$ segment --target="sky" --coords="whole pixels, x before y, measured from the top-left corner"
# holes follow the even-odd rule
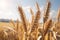
[[[42,23],[42,19],[44,8],[46,4],[46,0],[0,0],[0,19],[8,19],[17,20],[17,19],[21,20],[19,15],[18,8],[17,10],[18,6],[22,6],[23,9],[25,13],[26,17],[28,21],[31,21],[31,15],[29,11],[30,7],[31,8],[35,11],[33,12],[36,13],[35,3],[37,2],[38,3],[40,7],[41,13],[42,17],[41,15],[41,20],[40,20]],[[50,0],[51,4],[51,5],[50,18],[55,19],[56,15],[57,15],[57,11],[60,6],[60,0]]]

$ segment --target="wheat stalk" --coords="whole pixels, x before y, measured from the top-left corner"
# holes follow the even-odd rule
[[[48,31],[52,22],[51,18],[50,20],[49,18],[44,25],[44,34],[45,36]]]
[[[16,23],[16,27],[17,35],[18,39],[20,40],[19,37],[19,20],[17,19]]]
[[[16,27],[17,32],[19,29],[19,20],[17,18]]]
[[[30,32],[32,34],[33,33],[36,32],[35,34],[36,34],[34,40],[37,40],[37,37],[36,36],[37,35],[38,22],[40,18],[40,10],[39,9],[37,10],[36,16],[34,20],[34,22],[31,29],[31,32]],[[38,6],[37,7],[38,8]],[[37,4],[38,5],[38,4]]]
[[[18,7],[19,12],[22,20],[23,26],[25,33],[25,40],[29,39],[27,38],[28,36],[27,37],[28,33],[27,28],[27,23],[26,18],[23,11],[22,7]]]
[[[40,11],[38,11],[36,15],[36,17],[34,21],[34,23],[32,29],[32,33],[36,27],[37,29],[37,25],[40,18]]]
[[[40,10],[38,9],[38,10],[35,17],[33,25],[31,32],[33,32],[34,29],[37,28],[37,25],[40,18]],[[36,5],[38,5],[37,3]],[[38,8],[38,6],[36,7]]]
[[[48,31],[52,22],[51,18],[50,20],[49,18],[44,24],[44,31],[43,29],[42,33],[43,31],[42,40],[48,40],[49,39],[48,36],[49,38]]]
[[[32,20],[31,25],[32,25],[34,21],[34,16],[35,18],[33,10],[31,9],[33,8],[30,8],[30,12],[32,16]]]
[[[22,7],[18,7],[19,12],[23,23],[25,32],[27,32],[27,28],[25,16],[23,11]]]
[[[44,12],[44,19],[43,22],[44,20],[44,24],[47,20],[49,16],[50,8],[51,4],[48,0],[45,11]]]
[[[46,22],[49,16],[50,8],[51,4],[50,1],[47,1],[46,8],[44,11],[44,15],[43,20],[44,23],[43,22],[43,33],[42,31],[43,35],[41,36],[43,36],[43,40],[44,40],[44,32],[43,34],[44,30],[44,24]]]
[[[30,8],[30,12],[32,17],[31,25],[31,29],[32,27],[34,22],[34,18],[35,18],[33,10]]]
[[[48,39],[49,38],[48,40],[52,40],[52,32],[49,32],[48,36],[49,35]]]

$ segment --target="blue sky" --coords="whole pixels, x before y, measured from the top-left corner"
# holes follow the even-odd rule
[[[31,20],[31,15],[29,11],[29,8],[32,8],[34,10],[34,14],[36,12],[35,5],[36,2],[38,2],[39,5],[42,13],[43,13],[44,10],[44,8],[46,4],[46,0],[0,0],[0,20],[2,17],[3,19],[13,19],[13,20],[16,20],[19,19],[20,20],[19,13],[17,8],[18,6],[22,6],[25,13],[26,17],[30,21]],[[50,16],[54,18],[56,17],[57,11],[60,5],[60,0],[50,0],[51,1],[51,12],[50,12]],[[42,15],[42,14],[41,14]],[[42,18],[41,19],[42,19]],[[41,21],[42,21],[42,20]]]
[[[17,3],[24,5],[22,6],[26,6],[29,5],[34,6],[34,5],[37,1],[40,6],[45,6],[46,2],[46,0],[18,0],[19,2]],[[60,5],[60,0],[50,0],[52,9],[57,10]]]
[[[44,8],[46,4],[47,0],[18,0],[18,4],[24,6],[22,7],[26,7],[28,10],[29,6],[30,8],[31,6],[34,11],[35,12],[36,12],[35,5],[35,4],[37,1],[41,9],[42,13],[43,16],[43,14]],[[60,5],[60,0],[50,0],[51,4],[51,9],[50,14],[50,18],[55,19],[56,19],[57,11]],[[42,17],[41,20],[42,22]],[[27,13],[26,15],[28,15]],[[25,10],[25,12],[26,12],[26,11]],[[30,17],[30,16],[29,15],[29,17]]]

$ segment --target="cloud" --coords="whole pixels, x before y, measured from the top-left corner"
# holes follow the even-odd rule
[[[0,0],[0,19],[11,19],[15,20],[20,19],[19,15],[18,14],[17,5],[16,4],[16,0]]]

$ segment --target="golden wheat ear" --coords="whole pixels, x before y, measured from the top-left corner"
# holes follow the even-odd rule
[[[32,32],[36,29],[39,27],[37,26],[40,18],[40,10],[38,8],[36,14],[34,21],[31,31]],[[40,6],[37,4],[35,5],[38,5],[37,8]]]
[[[44,34],[45,36],[48,31],[51,25],[52,21],[53,20],[49,19],[45,22],[44,27]]]
[[[39,9],[37,9],[36,15],[34,16],[34,21],[30,33],[32,39],[34,39],[37,40],[37,36],[38,36],[37,29],[38,29],[38,23],[40,18],[40,10]],[[36,35],[33,35],[34,34],[34,31]],[[34,36],[34,38],[32,38]],[[38,5],[39,6],[39,5]],[[38,8],[38,7],[37,8]],[[32,10],[31,10],[32,11]]]
[[[36,10],[40,10],[40,7],[36,1],[36,5],[35,3]]]
[[[23,7],[18,7],[18,10],[21,17],[22,23],[23,23],[25,32],[27,32],[27,29],[26,18],[24,14],[24,12],[22,8]]]
[[[43,19],[44,23],[47,21],[47,20],[49,16],[50,9],[51,5],[50,1],[47,1],[46,8],[44,11],[44,21]]]
[[[35,16],[34,17],[34,13],[32,9],[33,8],[30,8],[30,12],[32,17],[31,25],[33,25]]]
[[[47,3],[45,8],[46,8],[44,11],[43,23],[43,30],[44,32],[44,23],[48,20],[49,16],[50,8],[51,4],[50,1],[47,0]],[[43,37],[44,37],[44,33],[43,32]],[[45,38],[43,38],[43,39],[44,39]]]

